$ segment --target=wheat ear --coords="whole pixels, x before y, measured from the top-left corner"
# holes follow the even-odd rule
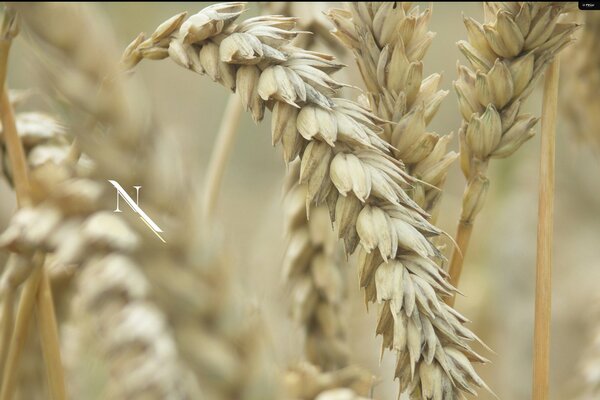
[[[389,154],[390,145],[379,137],[381,120],[353,102],[335,97],[341,85],[328,75],[341,67],[328,55],[307,51],[289,44],[296,35],[294,19],[275,16],[251,18],[238,24],[233,23],[245,8],[244,3],[224,3],[208,7],[184,21],[176,16],[163,23],[147,40],[143,34],[127,47],[121,63],[130,69],[143,59],[163,59],[169,57],[178,64],[195,72],[204,73],[230,90],[236,90],[256,120],[261,120],[266,106],[273,109],[272,124],[273,143],[282,143],[285,162],[301,157],[300,182],[308,185],[306,205],[326,203],[349,255],[361,244],[361,275],[369,300],[384,302],[377,329],[384,338],[384,347],[398,351],[397,373],[402,391],[408,391],[413,399],[425,396],[435,399],[460,398],[463,392],[475,393],[475,387],[486,386],[470,363],[486,361],[471,349],[468,343],[477,337],[462,325],[467,320],[444,303],[442,297],[454,293],[443,272],[433,259],[441,255],[428,238],[441,233],[425,219],[426,213],[404,192],[412,178],[401,169],[401,164]]]
[[[391,122],[384,125],[383,138],[393,146],[392,154],[404,163],[406,171],[416,179],[412,189],[408,192],[412,199],[431,215],[436,214],[448,168],[458,156],[455,152],[446,150],[452,135],[441,137],[435,133],[427,132],[426,127],[433,118],[448,91],[438,90],[442,75],[436,73],[423,78],[423,59],[435,34],[427,29],[431,14],[428,8],[422,12],[410,3],[393,2],[375,3],[351,3],[349,10],[331,9],[327,14],[337,29],[332,33],[346,46],[352,50],[367,90],[368,104],[373,113],[382,119]]]
[[[62,175],[61,168],[49,167],[46,180],[53,196],[46,196],[46,208],[39,207],[32,211],[35,221],[49,222],[48,212],[65,216],[49,228],[64,240],[53,242],[46,234],[28,238],[19,227],[34,223],[26,218],[14,222],[8,241],[11,247],[44,246],[56,251],[58,263],[83,265],[79,281],[79,302],[91,326],[102,329],[106,333],[99,341],[101,353],[111,372],[112,397],[121,398],[146,398],[267,399],[272,398],[272,387],[259,344],[264,333],[258,323],[247,323],[241,297],[233,295],[222,259],[206,250],[213,243],[197,231],[203,225],[192,211],[196,196],[190,197],[187,180],[178,181],[164,171],[172,171],[173,161],[181,157],[181,149],[172,146],[168,135],[160,135],[155,123],[148,124],[141,106],[121,82],[118,71],[108,58],[99,58],[97,54],[112,54],[110,35],[98,27],[98,17],[81,5],[61,4],[40,4],[21,9],[24,20],[32,35],[53,57],[52,81],[63,97],[68,100],[75,114],[89,115],[107,129],[98,141],[79,129],[77,137],[83,153],[93,160],[93,170],[83,177],[56,181]],[[127,186],[138,183],[146,187],[145,208],[168,227],[167,243],[163,245],[136,219],[127,223],[119,216],[105,210],[114,204],[114,193],[106,191],[106,179],[112,178]],[[97,92],[97,98],[80,99],[79,94]],[[135,149],[140,158],[133,162],[128,157]],[[73,78],[83,86],[73,91]],[[69,205],[63,198],[68,195],[75,196]],[[184,203],[173,206],[173,196]],[[70,80],[61,79],[66,70]],[[179,176],[188,177],[182,169]],[[70,24],[58,23],[66,19]]]
[[[483,206],[488,187],[487,168],[491,158],[505,158],[511,155],[526,141],[534,135],[533,128],[539,118],[520,112],[520,106],[533,90],[548,65],[560,51],[572,42],[572,34],[577,28],[577,24],[559,22],[561,15],[573,7],[573,3],[493,2],[485,3],[486,13],[490,17],[484,25],[466,16],[464,20],[468,35],[468,41],[459,41],[457,45],[472,67],[458,65],[459,78],[453,84],[458,96],[459,106],[463,121],[459,134],[461,168],[467,180],[456,238],[462,256],[456,248],[453,253],[449,270],[452,284],[457,287],[475,218]]]
[[[34,303],[37,307],[37,312],[41,341],[49,384],[52,395],[55,399],[66,399],[65,381],[60,354],[57,327],[53,301],[48,275],[44,266],[45,254],[38,252],[29,259],[33,265],[33,269],[22,292],[17,312],[15,328],[12,333],[9,346],[5,353],[7,359],[2,361],[3,366],[2,387],[0,391],[0,398],[5,399],[12,397],[12,392],[15,385],[15,376],[19,358],[32,314]],[[14,10],[8,9],[4,12],[0,35],[0,117],[3,127],[3,136],[13,173],[18,207],[27,206],[31,200],[30,185],[27,166],[23,149],[16,126],[14,111],[11,104],[5,82],[7,73],[8,56],[11,43],[18,30]],[[12,326],[12,321],[7,319],[7,330]],[[9,296],[6,300],[11,301]]]

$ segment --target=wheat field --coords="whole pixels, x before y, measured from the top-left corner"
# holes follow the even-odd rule
[[[476,3],[340,2],[176,3],[7,3],[3,4],[0,31],[0,162],[0,400],[85,399],[319,400],[600,399],[600,296],[598,292],[600,248],[600,123],[598,116],[600,80],[600,11],[579,11],[577,3],[494,2]]]

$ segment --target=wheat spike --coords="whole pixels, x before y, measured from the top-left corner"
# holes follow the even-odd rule
[[[403,162],[408,173],[416,179],[409,194],[417,204],[430,214],[434,215],[442,193],[441,189],[444,183],[448,169],[457,156],[455,152],[447,152],[447,146],[452,136],[441,137],[435,133],[427,132],[425,127],[431,121],[448,91],[438,90],[442,75],[436,73],[424,78],[422,61],[435,34],[426,29],[432,12],[428,9],[422,11],[408,3],[376,2],[350,3],[349,9],[332,9],[327,13],[336,28],[333,34],[353,52],[367,91],[368,105],[374,114],[389,123],[384,125],[383,138],[394,147],[392,154]]]
[[[459,41],[457,45],[472,67],[458,65],[458,77],[454,84],[463,121],[459,134],[461,169],[467,180],[457,236],[457,240],[463,256],[454,251],[450,268],[451,282],[457,285],[473,224],[477,215],[483,206],[489,185],[487,170],[490,158],[506,158],[515,152],[521,145],[532,137],[538,118],[520,112],[521,105],[533,90],[549,64],[560,51],[572,42],[572,33],[578,28],[577,24],[560,21],[561,15],[573,8],[573,3],[492,2],[485,3],[486,23],[482,24],[469,17],[464,18],[468,39]]]
[[[328,75],[342,67],[329,56],[294,47],[289,42],[298,34],[293,30],[295,19],[275,16],[250,18],[235,25],[235,21],[245,8],[243,2],[211,5],[183,22],[177,15],[161,25],[147,40],[143,34],[128,46],[122,60],[124,66],[131,68],[144,59],[170,58],[178,64],[195,72],[204,73],[230,90],[236,90],[256,120],[262,119],[266,106],[273,110],[272,125],[273,143],[282,143],[285,162],[301,157],[300,182],[308,185],[307,204],[326,204],[350,255],[360,243],[363,249],[360,263],[361,279],[369,300],[384,302],[377,330],[384,338],[384,347],[397,350],[399,356],[396,372],[402,391],[408,391],[413,399],[428,396],[433,399],[460,398],[463,392],[474,393],[476,387],[486,387],[470,363],[486,361],[470,348],[469,344],[476,336],[464,327],[465,318],[443,303],[442,297],[454,293],[436,259],[441,255],[428,238],[441,233],[425,219],[427,215],[405,192],[413,179],[401,169],[401,164],[389,154],[390,145],[381,138],[380,119],[353,102],[335,97],[342,85]]]
[[[85,129],[74,129],[82,151],[94,164],[83,177],[68,165],[48,163],[36,174],[38,204],[17,214],[2,237],[4,246],[24,253],[33,248],[43,248],[53,253],[56,264],[80,266],[76,307],[81,323],[103,333],[97,341],[101,357],[111,375],[107,389],[109,398],[238,399],[270,399],[272,390],[260,348],[262,331],[258,323],[243,323],[245,311],[239,297],[232,294],[222,259],[206,250],[213,243],[196,231],[201,224],[191,210],[195,197],[190,199],[187,181],[175,180],[160,171],[172,170],[174,162],[182,153],[154,123],[148,124],[140,104],[120,79],[116,65],[111,64],[111,36],[99,28],[97,18],[83,5],[61,4],[40,4],[19,8],[23,20],[33,39],[53,56],[47,70],[54,78],[52,82],[73,110],[73,125],[84,119],[76,116],[91,116],[94,122]],[[158,218],[169,233],[165,246],[135,218],[128,220],[111,212],[114,206],[114,195],[105,179],[115,179],[125,187],[138,183],[146,187],[145,210]],[[135,162],[127,157],[134,149],[139,157]],[[85,93],[99,93],[95,98],[80,98]],[[171,196],[181,199],[182,203],[174,207]],[[100,133],[101,140],[92,137],[92,133]],[[72,81],[82,85],[74,89]]]

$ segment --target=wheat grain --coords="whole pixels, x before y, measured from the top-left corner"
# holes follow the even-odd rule
[[[448,169],[457,156],[455,152],[445,152],[452,135],[441,137],[435,133],[427,132],[425,127],[431,121],[448,91],[438,90],[442,75],[436,73],[423,78],[423,59],[434,36],[427,28],[431,14],[429,9],[422,11],[408,3],[351,3],[349,10],[338,9],[330,10],[328,16],[337,28],[333,34],[353,52],[367,90],[368,104],[373,113],[389,123],[384,125],[383,138],[394,147],[393,155],[405,164],[408,173],[417,179],[409,193],[415,202],[431,215],[436,213]]]
[[[478,213],[483,206],[489,184],[487,170],[490,158],[506,158],[515,152],[520,146],[534,135],[534,127],[539,118],[519,112],[521,105],[533,90],[549,62],[572,41],[571,35],[577,28],[577,24],[559,22],[561,15],[573,7],[573,3],[497,2],[499,3],[485,3],[487,22],[483,25],[471,18],[464,19],[469,41],[459,41],[457,45],[472,67],[458,65],[459,78],[454,82],[463,121],[459,134],[461,170],[467,179],[457,237],[462,256],[455,250],[453,254],[450,268],[451,284],[457,285],[473,224]]]
[[[171,58],[178,64],[195,72],[204,73],[230,90],[236,89],[255,119],[261,120],[266,106],[273,109],[272,124],[273,143],[282,143],[285,162],[301,157],[300,183],[307,183],[307,205],[326,203],[344,241],[348,255],[353,253],[360,242],[362,248],[361,275],[369,300],[384,302],[377,330],[384,338],[384,347],[397,350],[399,354],[396,372],[401,388],[415,398],[426,396],[436,399],[460,397],[462,391],[474,393],[477,386],[485,386],[472,367],[471,361],[486,361],[470,348],[468,342],[477,337],[463,326],[465,319],[441,301],[441,297],[452,293],[453,289],[445,280],[444,271],[432,260],[440,254],[427,238],[439,234],[439,230],[428,223],[423,212],[404,190],[410,177],[400,169],[401,164],[388,154],[389,144],[379,138],[381,120],[353,102],[334,97],[341,85],[328,75],[341,67],[329,56],[293,47],[289,43],[295,36],[293,19],[275,16],[251,18],[236,25],[234,21],[244,9],[242,2],[212,5],[183,22],[176,16],[167,21],[146,40],[143,33],[127,48],[122,60],[123,65],[131,68],[143,59]]]

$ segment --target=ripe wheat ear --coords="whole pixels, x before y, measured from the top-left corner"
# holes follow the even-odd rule
[[[459,398],[466,392],[475,394],[475,387],[487,387],[470,363],[487,361],[471,349],[469,342],[478,338],[463,325],[467,320],[441,300],[454,292],[437,262],[441,254],[428,239],[441,233],[426,220],[427,214],[405,193],[413,179],[401,169],[402,164],[389,154],[390,145],[379,137],[381,120],[355,103],[335,97],[342,85],[328,75],[342,67],[329,56],[307,51],[289,44],[296,35],[294,19],[275,16],[251,18],[238,24],[234,23],[245,7],[243,3],[227,3],[210,6],[187,19],[182,13],[161,24],[148,39],[142,34],[127,47],[122,60],[124,67],[131,68],[144,59],[171,59],[183,67],[208,76],[231,90],[236,90],[255,119],[262,119],[266,106],[273,110],[272,123],[273,144],[281,142],[286,163],[301,157],[300,182],[308,184],[307,205],[326,204],[350,255],[360,243],[363,249],[362,276],[371,281],[363,282],[369,299],[385,302],[376,332],[383,334],[385,347],[399,350],[396,374],[400,380],[400,387],[415,399],[427,396],[434,399]]]
[[[461,254],[455,249],[452,256],[450,267],[451,283],[457,287],[474,222],[484,203],[489,184],[487,173],[489,161],[493,158],[505,158],[511,155],[535,134],[534,127],[539,119],[529,114],[522,114],[520,110],[522,104],[533,90],[549,64],[557,54],[572,42],[572,35],[579,25],[560,21],[561,15],[575,7],[573,3],[499,2],[495,3],[485,3],[486,21],[483,25],[471,18],[465,18],[464,22],[467,29],[468,41],[460,40],[457,45],[472,67],[458,65],[459,77],[454,84],[463,121],[459,134],[461,168],[467,182],[463,196],[462,210],[456,237]]]

